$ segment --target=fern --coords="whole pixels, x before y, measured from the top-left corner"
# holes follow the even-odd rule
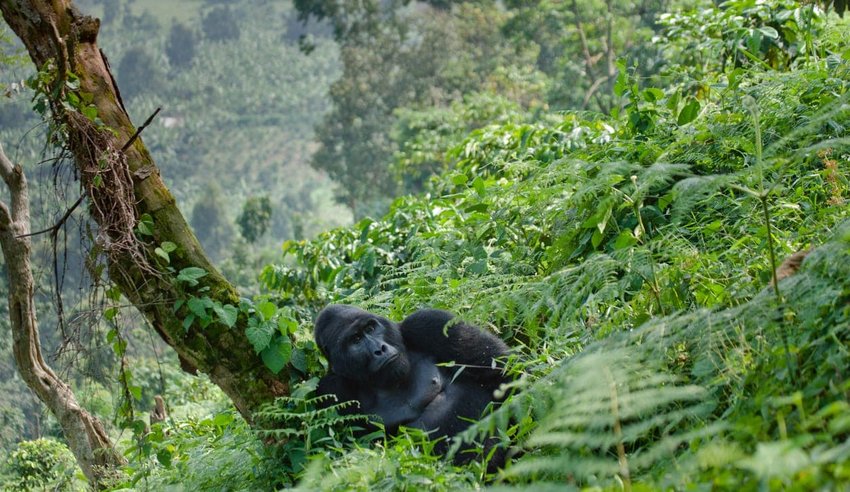
[[[351,429],[363,424],[366,418],[362,415],[341,415],[339,412],[357,404],[352,401],[332,404],[323,408],[320,406],[331,400],[335,401],[335,395],[325,395],[309,398],[302,397],[295,392],[294,396],[277,398],[274,403],[263,405],[255,414],[258,422],[263,428],[257,432],[264,439],[270,438],[279,442],[297,439],[303,444],[305,452],[310,452],[314,445],[330,442],[336,443],[340,437],[351,436]]]

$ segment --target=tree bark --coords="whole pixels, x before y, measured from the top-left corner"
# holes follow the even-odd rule
[[[124,107],[106,58],[97,46],[99,20],[80,14],[70,0],[0,0],[0,9],[5,20],[21,40],[37,68],[58,67],[58,83],[63,82],[67,70],[79,78],[80,92],[92,94],[92,103],[105,127],[99,127],[77,113],[63,110],[58,100],[53,101],[54,115],[67,129],[68,141],[88,199],[90,213],[99,226],[98,243],[106,252],[109,277],[144,315],[162,337],[179,355],[183,368],[204,371],[229,397],[249,423],[253,412],[260,404],[289,393],[287,370],[276,375],[266,368],[244,335],[246,320],[241,314],[234,329],[215,322],[202,329],[192,325],[187,331],[182,324],[188,313],[185,307],[175,312],[175,302],[192,295],[165,274],[156,273],[150,248],[167,241],[177,245],[169,264],[177,271],[189,267],[198,267],[208,272],[199,285],[208,289],[204,294],[221,303],[238,306],[239,298],[236,291],[211,264],[177,206],[141,138],[132,139],[136,132]],[[137,248],[133,230],[142,214],[150,214],[154,225],[153,243]],[[114,210],[129,209],[129,221],[127,213],[115,220]]]
[[[26,178],[20,166],[13,166],[0,146],[0,173],[11,193],[11,208],[4,202],[0,202],[0,241],[8,273],[9,289],[9,309],[15,361],[23,380],[58,420],[69,446],[82,470],[92,485],[97,489],[105,488],[120,473],[119,468],[125,462],[121,454],[116,451],[100,422],[79,405],[71,388],[55,374],[43,359],[33,296],[34,284],[30,263],[30,219]]]

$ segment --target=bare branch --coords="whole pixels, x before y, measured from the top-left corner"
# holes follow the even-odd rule
[[[585,63],[587,75],[591,80],[592,82],[597,79],[594,68],[596,61],[590,53],[588,42],[581,20],[581,18],[576,0],[573,0],[572,4],[572,8],[575,26],[579,35],[582,52],[585,59]]]
[[[598,97],[597,92],[601,85],[609,80],[609,76],[604,76],[593,81],[592,85],[587,91],[584,98],[581,108],[584,109],[586,108],[592,97],[596,97],[599,104],[602,105],[602,101]]]
[[[161,110],[161,107],[158,107],[147,119],[135,132],[131,137],[124,145],[121,150],[121,152],[126,152],[135,141],[142,132],[153,120]]]
[[[83,201],[85,197],[85,193],[78,198],[78,199],[53,226],[39,231],[17,236],[19,238],[39,235],[47,233],[51,233],[51,236],[55,236],[58,231],[70,217],[73,212]]]

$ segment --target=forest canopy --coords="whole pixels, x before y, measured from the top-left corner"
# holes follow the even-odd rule
[[[12,170],[28,178],[31,231],[50,231],[29,237],[41,351],[82,407],[101,423],[108,446],[120,455],[94,481],[64,423],[27,385],[14,356],[15,310],[0,302],[0,338],[0,489],[223,490],[366,490],[486,488],[526,490],[843,489],[849,484],[850,210],[850,27],[845,2],[624,0],[269,2],[78,0],[75,10],[56,10],[56,34],[21,13],[34,1],[0,0],[0,150],[10,161],[0,202],[17,204]],[[315,390],[328,365],[311,334],[316,313],[331,303],[353,305],[397,321],[425,307],[442,309],[492,333],[512,348],[499,400],[450,445],[448,457],[419,430],[364,436],[343,405],[328,404]],[[487,470],[486,458],[460,464],[451,454],[470,447],[505,452],[505,467]],[[19,292],[5,245],[0,288],[13,304]]]

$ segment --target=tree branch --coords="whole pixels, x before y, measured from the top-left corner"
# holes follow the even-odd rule
[[[53,236],[61,227],[68,219],[73,212],[83,201],[85,197],[85,193],[78,198],[78,199],[66,212],[54,225],[48,228],[39,231],[21,235],[16,237],[20,238],[34,236],[49,233]]]
[[[595,82],[596,78],[594,69],[595,61],[590,53],[586,35],[584,31],[576,0],[573,0],[572,4],[572,8],[574,19],[574,23],[578,32],[583,55],[585,59],[585,63],[587,75],[591,80],[591,82]]]
[[[4,151],[2,143],[0,143],[0,172],[4,181],[8,183],[11,178],[14,171],[14,166],[11,161],[6,155]]]
[[[15,234],[21,232],[26,233],[30,226],[27,184],[22,168],[11,163],[0,145],[0,171],[12,196],[14,223],[5,203],[0,202],[0,245],[6,265],[5,272],[8,282],[8,310],[12,335],[12,349],[18,371],[26,384],[56,418],[70,449],[93,488],[102,489],[111,486],[111,481],[120,475],[121,466],[126,463],[122,455],[117,452],[100,422],[80,406],[70,386],[62,380],[44,360],[41,349],[34,296],[34,282],[31,266],[31,248],[29,239]]]
[[[10,216],[12,221],[20,222],[26,226],[23,232],[27,232],[29,227],[29,212],[27,183],[20,166],[15,166],[6,155],[1,143],[0,144],[0,173],[11,193],[11,212]]]
[[[5,202],[0,202],[0,228],[6,228],[10,226],[12,222],[11,216],[8,207]]]
[[[122,146],[121,151],[122,153],[127,151],[130,147],[137,139],[144,129],[146,129],[161,110],[161,107],[158,107],[135,132],[127,142]]]

